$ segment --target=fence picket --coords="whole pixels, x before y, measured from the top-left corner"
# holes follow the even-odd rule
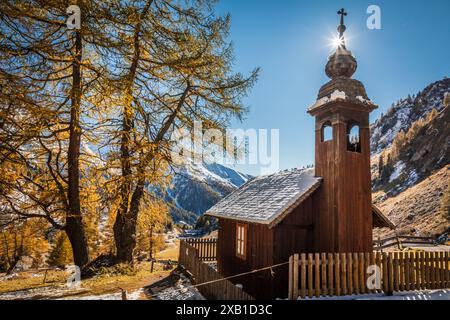
[[[381,288],[382,283],[381,282],[383,281],[382,278],[383,276],[382,271],[381,254],[382,253],[378,252],[376,254],[376,264],[379,268],[380,274],[380,287],[376,289],[373,290],[373,292],[381,291],[382,287]]]
[[[406,252],[404,257],[405,275],[405,290],[409,291],[410,289],[410,274],[411,276],[410,269],[410,262],[409,255],[410,257],[410,252]]]
[[[335,282],[335,287],[336,295],[339,296],[341,295],[341,271],[340,273],[341,262],[339,253],[335,253],[334,255],[335,265],[335,272],[334,276]]]
[[[306,254],[302,253],[301,256],[301,287],[300,294],[301,298],[305,298],[306,294]]]
[[[360,253],[358,255],[360,256],[358,257],[359,263],[359,292],[361,293],[365,293],[365,278],[364,274],[365,274],[364,268],[365,262],[364,253]]]
[[[359,284],[359,258],[357,253],[353,253],[353,271],[352,269],[353,274],[354,292],[355,294],[359,294],[360,293]]]
[[[450,282],[448,282],[447,274],[448,267],[446,261],[446,252],[442,252],[442,284],[443,288],[448,288],[449,285],[450,287]]]
[[[370,291],[368,287],[367,286],[368,275],[367,272],[368,268],[371,264],[374,265],[375,265],[375,263],[371,263],[371,257],[374,257],[373,253],[368,253],[368,252],[364,254],[365,258],[365,262],[363,268],[363,275],[364,277],[363,282],[364,286],[364,291],[365,293],[369,293]],[[375,261],[374,258],[373,261]]]
[[[312,298],[313,294],[313,255],[314,254],[310,253],[308,255],[308,297],[311,298]]]
[[[314,263],[315,268],[314,269],[315,273],[314,277],[315,281],[315,296],[318,297],[319,297],[321,292],[320,287],[320,258],[319,253],[315,253],[314,258],[315,258]]]
[[[294,281],[293,280],[294,260],[294,256],[290,256],[289,260],[289,264],[288,287],[288,296],[289,300],[293,300],[294,299],[293,292],[293,288],[295,285]]]
[[[435,252],[430,252],[429,264],[430,270],[430,285],[431,289],[435,289],[436,287],[436,275],[435,270],[436,272],[435,263]]]
[[[429,252],[424,252],[425,258],[425,264],[424,262],[425,268],[425,275],[426,283],[425,285],[426,289],[430,289],[431,288],[431,284],[430,277],[431,279],[430,273],[431,275],[430,268],[430,256]]]
[[[351,295],[354,293],[353,284],[353,265],[352,254],[350,253],[348,253],[347,258],[347,271],[348,289],[348,294]]]
[[[330,296],[333,296],[334,294],[334,281],[333,277],[334,273],[334,263],[333,254],[329,253],[328,254],[328,291]]]
[[[293,297],[296,301],[297,300],[299,295],[298,293],[299,281],[298,277],[299,269],[299,255],[297,254],[294,255],[294,259],[293,279]]]
[[[342,291],[343,295],[347,295],[348,291],[347,286],[347,268],[346,255],[347,254],[343,253],[341,255],[341,259],[342,265],[341,263],[342,277],[342,282],[341,280],[342,286]]]
[[[444,288],[448,288],[450,285],[449,272],[448,268],[449,268],[448,264],[449,252],[443,252],[443,286]]]
[[[394,273],[393,254],[391,251],[388,255],[388,272],[389,282],[388,293],[391,294],[394,290]]]
[[[414,252],[416,265],[415,267],[416,275],[416,281],[415,288],[416,290],[420,290],[422,281],[421,282],[422,277],[422,273],[421,258],[420,252]]]
[[[437,279],[437,283],[436,288],[442,289],[442,267],[441,258],[441,254],[440,252],[436,252],[436,257]]]
[[[320,260],[321,266],[321,275],[322,289],[321,291],[322,295],[326,295],[328,294],[327,281],[327,262],[326,255],[325,253],[321,253],[321,262]]]
[[[392,291],[399,291],[399,280],[400,276],[399,269],[399,259],[398,252],[394,252],[393,255],[393,268],[394,274],[393,272],[394,280],[394,290]]]

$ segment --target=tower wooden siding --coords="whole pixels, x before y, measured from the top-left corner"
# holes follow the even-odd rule
[[[370,160],[370,142],[369,113],[365,110],[352,108],[344,104],[336,103],[336,106],[328,108],[316,116],[316,135],[315,162],[316,176],[323,176],[323,186],[318,190],[319,200],[315,206],[317,211],[316,224],[316,239],[315,248],[316,252],[368,252],[372,250],[372,224],[371,193]],[[355,124],[359,126],[359,133],[361,148],[361,152],[354,152],[347,150],[347,134],[350,124]],[[328,141],[322,141],[322,131],[325,123],[331,123],[333,134],[333,139]]]

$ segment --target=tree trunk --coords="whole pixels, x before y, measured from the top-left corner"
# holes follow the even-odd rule
[[[116,255],[119,261],[130,263],[132,262],[132,253],[136,243],[135,237],[137,213],[133,213],[129,211],[129,199],[131,191],[131,184],[132,173],[130,147],[132,126],[133,110],[133,87],[136,76],[138,64],[140,59],[140,35],[142,22],[149,10],[153,0],[148,0],[141,13],[138,22],[135,27],[133,39],[133,44],[134,50],[131,64],[126,82],[125,97],[123,112],[121,147],[121,159],[122,179],[120,191],[120,203],[113,229],[116,248]]]
[[[87,242],[82,218],[80,204],[79,181],[79,163],[81,136],[80,119],[81,96],[82,92],[81,75],[82,43],[81,34],[77,31],[75,41],[75,55],[73,65],[73,79],[71,96],[70,125],[70,132],[68,152],[68,202],[69,206],[66,221],[65,231],[68,237],[72,247],[74,263],[81,268],[87,264],[89,259]]]
[[[150,242],[149,243],[149,256],[151,262],[153,259],[153,224],[150,228],[149,237]]]
[[[149,163],[154,160],[159,148],[160,143],[163,141],[164,137],[172,125],[185,102],[191,88],[190,82],[188,81],[187,85],[176,107],[161,127],[154,141],[156,147],[153,149],[141,159],[137,171],[137,175],[138,179],[137,184],[133,192],[127,213],[121,216],[117,215],[114,227],[115,238],[116,242],[116,253],[118,261],[132,263],[133,253],[136,243],[136,227],[140,204],[142,198],[144,194],[146,172],[145,171]]]
[[[128,217],[129,198],[131,190],[131,182],[132,172],[130,154],[130,139],[132,124],[132,114],[131,97],[128,95],[123,111],[123,118],[121,144],[121,156],[122,178],[120,192],[120,204],[117,213],[116,219],[113,227],[115,244],[116,244],[116,254],[120,261],[125,262],[132,262],[132,259],[126,256],[124,248],[128,246],[123,238],[127,228],[125,224],[129,224]],[[131,94],[130,90],[127,91],[126,95]]]
[[[116,224],[119,224],[121,227],[120,232],[117,236],[117,238],[120,238],[120,242],[116,242],[117,257],[119,261],[123,262],[132,263],[133,259],[133,251],[136,245],[136,236],[137,220],[139,211],[140,201],[142,197],[144,192],[145,183],[145,179],[143,176],[138,178],[138,182],[136,187],[133,193],[131,198],[130,207],[127,213],[118,221],[120,219],[116,219]]]

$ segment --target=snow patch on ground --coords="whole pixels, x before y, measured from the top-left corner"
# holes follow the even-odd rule
[[[189,279],[181,273],[180,280],[173,286],[167,288],[155,294],[154,298],[160,300],[206,300],[194,286],[193,288]]]
[[[419,177],[416,171],[413,169],[409,174],[409,175],[405,183],[405,186],[409,187],[415,184]]]
[[[78,296],[67,297],[56,300],[122,300],[122,294],[123,293],[119,292],[117,293],[106,294],[100,295]],[[141,296],[144,292],[142,288],[128,294],[127,292],[126,296],[127,300],[139,300]]]
[[[391,182],[397,179],[402,173],[405,167],[405,165],[402,161],[398,161],[395,166],[394,170],[391,175],[389,179],[389,182]]]
[[[58,285],[56,286],[48,286],[33,288],[3,293],[0,294],[0,300],[23,300],[46,299],[57,299],[63,296],[80,294],[87,291],[86,289],[82,288],[74,289],[68,287],[64,285]]]

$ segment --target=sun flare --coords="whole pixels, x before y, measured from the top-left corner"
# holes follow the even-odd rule
[[[342,38],[340,38],[336,35],[337,36],[333,36],[330,40],[330,46],[334,48],[338,48],[340,46],[344,44],[344,42]]]

